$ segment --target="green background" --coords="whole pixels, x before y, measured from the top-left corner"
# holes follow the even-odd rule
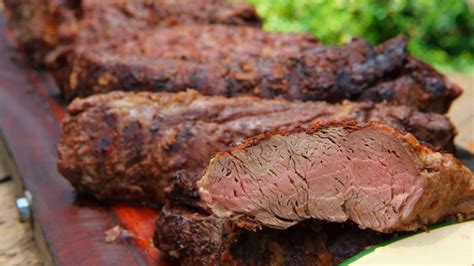
[[[332,1],[312,0],[246,0],[256,6],[259,13],[264,19],[264,29],[271,31],[310,32],[326,44],[340,44],[348,42],[354,37],[361,36],[374,45],[402,33],[410,37],[410,41],[407,49],[416,57],[432,64],[439,69],[447,71],[455,71],[474,74],[474,1],[464,0],[395,0],[391,1],[361,0],[336,0]]]

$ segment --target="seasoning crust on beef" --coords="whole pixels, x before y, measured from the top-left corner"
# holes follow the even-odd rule
[[[80,47],[64,54],[59,64],[53,66],[53,72],[65,97],[69,99],[117,90],[132,91],[165,91],[174,92],[194,88],[206,95],[222,95],[230,97],[242,95],[250,95],[266,98],[282,97],[291,100],[340,102],[345,99],[359,101],[386,102],[411,106],[420,110],[443,113],[447,111],[452,101],[461,94],[461,89],[448,81],[431,67],[411,57],[405,50],[407,39],[400,36],[374,47],[362,39],[357,39],[343,46],[323,46],[305,34],[284,34],[264,32],[260,29],[211,25],[205,27],[188,25],[172,29],[163,29],[143,34],[135,39],[123,41],[114,46],[81,49]],[[184,50],[183,45],[190,46]]]
[[[49,66],[65,97],[69,99],[117,90],[132,91],[138,90],[145,91],[165,91],[174,92],[194,88],[207,95],[223,95],[232,96],[226,84],[233,81],[227,80],[225,75],[229,74],[243,82],[246,76],[250,77],[251,66],[244,65],[256,58],[272,58],[278,56],[292,56],[319,45],[319,42],[308,34],[296,33],[275,33],[265,32],[260,29],[240,26],[236,27],[225,25],[182,25],[168,28],[153,29],[132,37],[129,36],[95,46],[88,45],[75,47],[67,49],[59,49],[49,57]]]
[[[141,0],[135,1],[113,0],[106,1],[76,0],[59,0],[17,1],[7,0],[5,4],[8,20],[16,38],[17,46],[37,65],[47,63],[67,100],[115,90],[136,91],[163,91],[174,92],[194,88],[206,95],[222,95],[227,96],[250,95],[266,98],[282,97],[291,100],[339,102],[343,100],[381,102],[386,101],[392,104],[408,105],[423,111],[445,113],[453,100],[461,94],[461,89],[448,81],[444,76],[429,66],[413,58],[405,51],[406,38],[398,37],[373,47],[360,38],[340,47],[324,46],[308,34],[296,33],[270,33],[259,30],[260,20],[253,7],[240,3],[230,3],[224,0],[175,1],[163,0]]]

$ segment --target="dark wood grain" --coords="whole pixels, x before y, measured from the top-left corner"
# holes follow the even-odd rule
[[[1,133],[23,181],[24,186],[33,196],[33,213],[37,231],[42,237],[54,263],[58,265],[145,265],[162,264],[159,259],[159,252],[151,244],[153,224],[159,212],[148,208],[122,205],[105,206],[91,200],[77,199],[72,188],[59,174],[56,169],[56,147],[60,131],[59,122],[65,114],[64,105],[61,101],[55,83],[48,74],[27,68],[10,44],[3,17],[0,17],[0,121]],[[128,231],[132,233],[132,237],[122,238],[113,243],[106,244],[103,232],[119,224]]]

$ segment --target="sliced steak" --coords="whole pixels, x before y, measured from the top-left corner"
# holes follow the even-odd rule
[[[338,103],[344,99],[355,101],[369,100],[374,102],[387,101],[394,104],[402,104],[412,106],[421,110],[443,113],[447,111],[452,100],[460,95],[461,89],[447,81],[442,75],[430,67],[410,57],[405,51],[406,39],[402,37],[395,38],[375,47],[360,39],[340,47],[322,46],[308,36],[297,34],[266,33],[261,30],[219,26],[187,26],[146,33],[135,39],[121,42],[113,47],[107,46],[96,49],[78,48],[70,52],[52,69],[65,97],[69,99],[116,90],[133,91],[137,90],[154,91],[179,91],[194,88],[206,95],[222,95],[227,96],[250,95],[266,98],[281,96],[287,99],[308,101],[321,100]]]
[[[182,265],[335,265],[371,246],[391,238],[391,235],[383,235],[367,230],[362,230],[350,224],[332,224],[314,220],[303,222],[291,228],[284,230],[279,230],[266,228],[255,232],[240,228],[239,224],[229,219],[217,217],[198,210],[174,206],[164,206],[156,225],[154,237],[154,242],[160,251],[177,260]]]
[[[18,47],[23,52],[38,65],[42,64],[47,53],[58,46],[76,43],[90,45],[94,43],[119,37],[125,35],[132,35],[145,29],[151,28],[172,26],[178,24],[213,24],[244,25],[260,27],[261,23],[260,19],[253,7],[243,3],[231,3],[225,0],[136,0],[132,1],[116,0],[97,1],[93,0],[5,0],[5,6],[10,26],[13,30]]]
[[[200,197],[218,217],[249,217],[268,227],[280,229],[285,229],[307,219],[315,218],[333,222],[352,221],[361,227],[383,232],[410,231],[419,229],[453,215],[468,217],[474,214],[474,177],[471,171],[450,154],[435,152],[419,143],[412,135],[380,123],[359,124],[355,122],[333,122],[326,124],[268,133],[254,137],[229,150],[220,152],[212,159],[203,176],[197,183]]]
[[[89,193],[100,199],[134,200],[155,203],[163,203],[163,188],[169,185],[171,174],[180,169],[187,171],[199,172],[208,164],[210,159],[215,153],[254,135],[270,130],[291,128],[298,124],[310,126],[313,121],[325,122],[335,119],[353,118],[362,122],[371,121],[379,121],[408,130],[423,140],[441,148],[451,149],[454,132],[453,126],[444,115],[422,113],[405,106],[387,106],[383,104],[357,103],[330,104],[323,102],[289,102],[282,99],[268,100],[251,97],[241,97],[231,98],[203,96],[194,91],[175,93],[134,93],[114,92],[109,94],[93,96],[85,99],[76,99],[68,108],[68,114],[63,123],[59,149],[59,170],[74,186],[78,191]]]

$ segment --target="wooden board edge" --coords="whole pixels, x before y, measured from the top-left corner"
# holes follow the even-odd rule
[[[0,126],[0,159],[5,166],[7,170],[12,177],[12,179],[15,183],[16,191],[16,196],[20,197],[24,195],[25,188],[22,177],[19,173],[18,168],[14,160],[11,152],[4,138],[2,130]],[[31,218],[29,222],[32,230],[33,230],[33,235],[34,241],[37,245],[40,255],[43,261],[44,265],[55,265],[54,261],[52,257],[50,249],[40,225],[36,221],[34,217],[34,212],[32,212]]]

